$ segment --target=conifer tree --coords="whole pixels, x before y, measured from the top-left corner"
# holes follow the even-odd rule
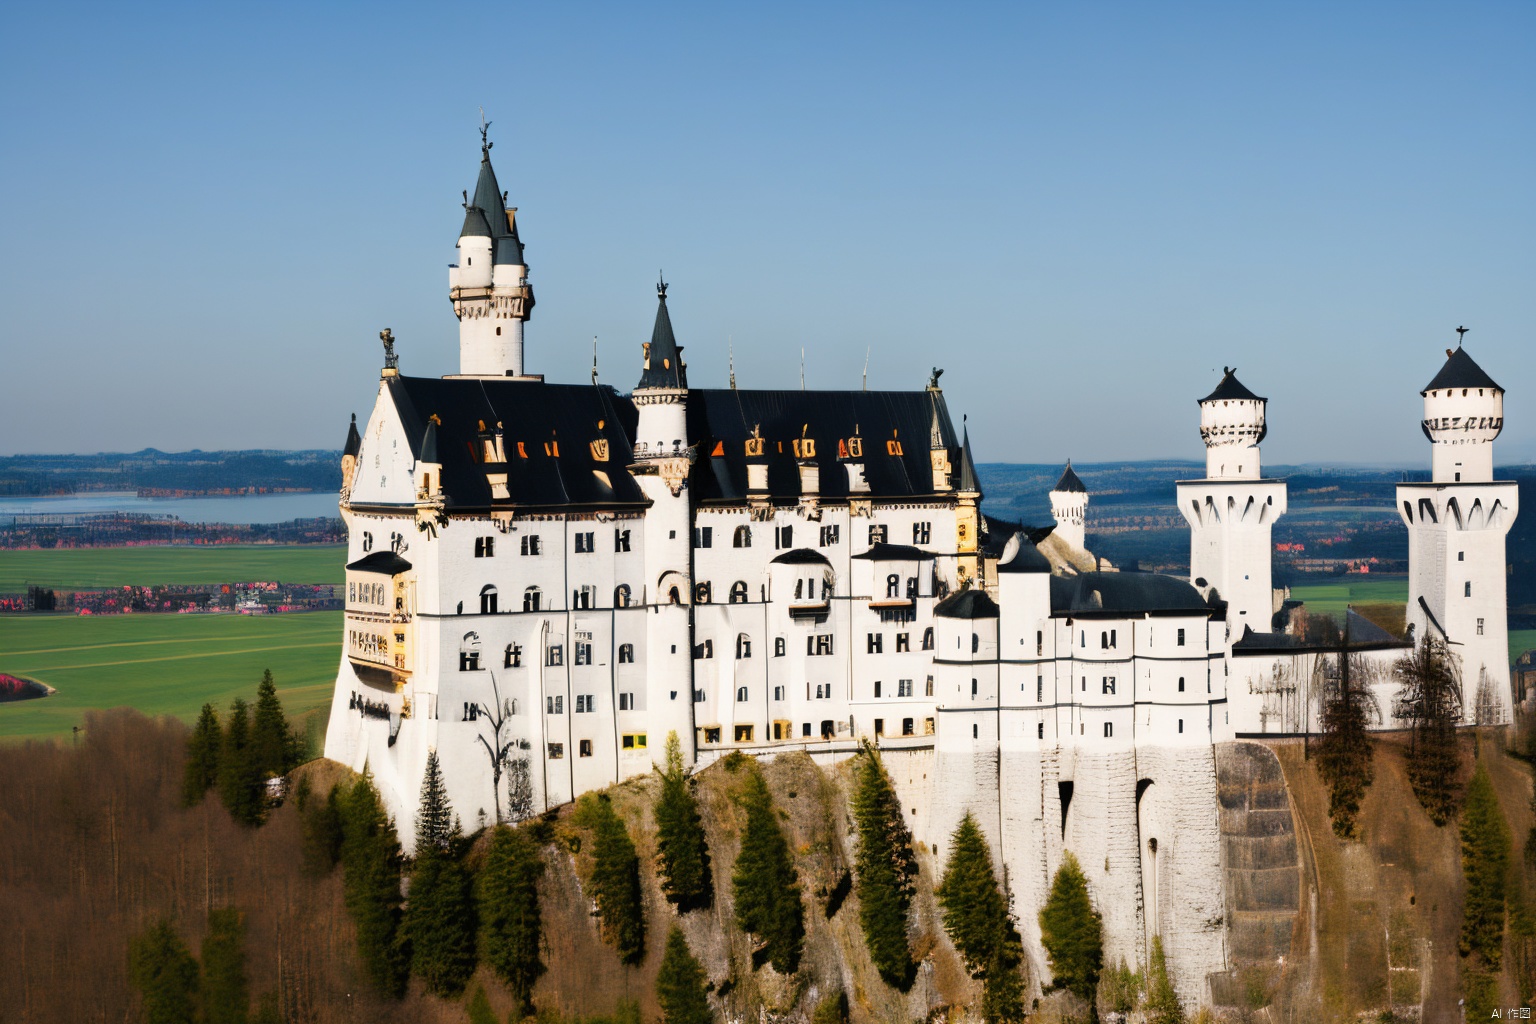
[[[680,928],[674,923],[669,933],[655,984],[655,989],[664,1024],[711,1024],[713,1017],[707,998],[707,977],[698,960],[694,957]]]
[[[1049,896],[1039,915],[1043,944],[1049,956],[1056,987],[1065,988],[1087,1001],[1093,1000],[1102,964],[1102,917],[1092,906],[1085,877],[1075,856],[1069,850],[1055,876]]]
[[[497,825],[493,830],[486,860],[476,880],[477,909],[481,925],[480,945],[487,965],[504,981],[516,1001],[515,1014],[527,1014],[532,987],[546,969],[541,959],[542,925],[538,888],[545,866],[535,842],[523,831]]]
[[[416,853],[419,858],[424,850],[447,853],[450,849],[457,832],[451,806],[448,799],[437,753],[434,749],[429,751],[422,782],[416,825]]]
[[[644,918],[641,896],[638,855],[623,823],[616,815],[608,798],[600,794],[588,794],[580,800],[577,821],[592,832],[594,863],[590,883],[606,939],[615,946],[623,963],[636,966],[644,957]]]
[[[1319,659],[1325,673],[1320,717],[1321,735],[1317,743],[1318,773],[1330,789],[1329,812],[1335,834],[1345,840],[1358,839],[1356,818],[1365,791],[1373,779],[1372,747],[1366,730],[1375,710],[1375,699],[1364,678],[1360,660],[1351,653],[1347,623],[1331,665]]]
[[[1467,979],[1469,1020],[1474,1013],[1486,1020],[1488,1007],[1471,1005],[1475,994],[1480,1003],[1488,986],[1479,984],[1476,975],[1496,976],[1502,967],[1506,903],[1506,886],[1510,857],[1510,832],[1486,769],[1479,762],[1467,789],[1461,823],[1461,852],[1465,882],[1463,921],[1458,948],[1464,962],[1463,972]]]
[[[701,818],[683,764],[680,744],[675,731],[668,734],[665,751],[665,769],[660,771],[661,785],[653,811],[657,830],[657,863],[663,894],[683,912],[708,905],[712,896],[710,861]]]
[[[1455,732],[1462,716],[1461,688],[1454,657],[1443,642],[1426,633],[1417,648],[1394,665],[1394,672],[1402,686],[1399,701],[1412,726],[1412,739],[1408,759],[1408,778],[1420,803],[1436,826],[1442,826],[1455,815],[1458,798],[1461,755]]]
[[[296,763],[297,744],[277,695],[272,674],[269,669],[264,671],[255,703],[251,733],[251,743],[256,770],[262,779],[286,775]]]
[[[1160,936],[1154,935],[1152,939],[1147,978],[1147,996],[1143,1008],[1145,1012],[1147,1024],[1185,1024],[1185,1016],[1168,972],[1165,953]]]
[[[262,821],[265,809],[264,782],[251,742],[249,706],[243,698],[236,698],[232,705],[230,715],[222,738],[218,778],[221,800],[235,820],[247,825],[257,825]]]
[[[995,876],[990,849],[972,815],[967,811],[952,837],[950,858],[936,894],[944,911],[945,928],[972,974],[984,980],[983,1017],[989,1022],[1023,1019],[1023,982],[1018,971],[1023,959],[1022,944],[1008,910],[1008,904]]]
[[[846,994],[842,989],[828,994],[819,1001],[811,1017],[811,1024],[848,1024],[849,1014],[848,1000]]]
[[[458,838],[435,750],[429,752],[416,822],[416,856],[411,875],[410,897],[404,913],[404,930],[411,952],[411,969],[434,994],[453,998],[461,992],[476,968],[475,941],[476,927],[470,877],[453,853]]]
[[[907,937],[908,916],[915,887],[916,863],[908,830],[898,800],[876,750],[867,743],[855,766],[855,785],[852,806],[858,837],[855,868],[856,888],[860,903],[860,922],[873,963],[886,982],[904,990],[911,985],[915,972]]]
[[[223,1024],[244,1024],[249,1018],[250,1003],[244,916],[235,908],[212,909],[208,915],[209,931],[202,944],[202,1015],[205,1022]]]
[[[353,786],[343,806],[343,856],[345,904],[356,926],[358,953],[368,979],[380,995],[397,998],[403,994],[409,960],[401,932],[401,849],[392,823],[385,811],[367,770]]]
[[[212,703],[205,703],[187,743],[187,756],[184,770],[183,801],[189,807],[200,803],[207,792],[218,784],[222,734],[217,713]]]
[[[130,982],[140,995],[144,1024],[193,1024],[199,979],[199,965],[168,921],[162,920],[132,940],[129,951]]]
[[[342,795],[339,785],[333,784],[324,800],[312,799],[303,812],[302,824],[303,832],[302,858],[305,869],[311,876],[320,877],[329,874],[340,860],[343,841]]]
[[[984,976],[982,1015],[986,1024],[1015,1024],[1025,1019],[1023,981],[1019,969],[1023,959],[1022,942],[1010,921],[1003,937],[998,943]]]
[[[469,1024],[499,1024],[497,1019],[483,988],[477,985],[468,1003],[467,1012]],[[508,1022],[519,1020],[522,1015],[515,1009]]]
[[[798,969],[804,934],[803,908],[800,885],[789,846],[781,830],[771,796],[760,771],[754,764],[746,774],[745,790],[741,799],[747,818],[732,878],[737,926],[763,941],[774,970],[787,975]]]

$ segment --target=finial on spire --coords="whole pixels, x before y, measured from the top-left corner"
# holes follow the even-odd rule
[[[391,329],[387,327],[379,333],[379,337],[383,344],[385,353],[385,370],[398,370],[398,357],[394,349],[394,337]]]
[[[1463,326],[1459,326],[1455,329],[1458,335],[1458,348],[1461,348],[1464,338],[1464,334],[1468,332],[1469,329]]]
[[[479,108],[480,112],[480,132],[482,139],[482,150],[484,154],[488,154],[488,151],[494,144],[488,141],[488,129],[491,123],[485,119],[483,106]]]
[[[944,372],[944,368],[933,367],[928,387],[931,390],[939,390],[939,380]]]
[[[729,389],[736,390],[737,386],[734,371],[734,363],[733,336],[728,335],[728,347]]]
[[[598,338],[594,334],[593,341],[593,358],[591,374],[591,380],[595,386],[598,382]]]
[[[664,273],[659,270],[658,275],[657,295],[660,300],[665,300],[668,286],[664,279]]]
[[[802,345],[800,352],[800,390],[805,391],[805,350]]]
[[[872,350],[872,344],[866,349],[866,360],[864,366],[862,377],[862,390],[867,392],[867,380],[870,357]]]

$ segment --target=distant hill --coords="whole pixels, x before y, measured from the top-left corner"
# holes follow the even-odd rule
[[[96,491],[138,491],[216,493],[243,489],[317,491],[340,489],[339,450],[258,450],[170,453],[147,449],[132,453],[104,453],[85,455],[23,455],[0,457],[0,496],[44,496]]]

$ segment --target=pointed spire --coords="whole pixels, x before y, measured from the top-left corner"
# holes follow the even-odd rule
[[[516,208],[508,209],[505,204],[505,194],[499,187],[489,155],[493,143],[485,137],[490,123],[485,121],[482,125],[482,157],[476,186],[472,197],[467,199],[465,224],[460,237],[486,236],[493,239],[493,260],[495,264],[525,265],[522,245],[515,224]]]
[[[1069,493],[1087,493],[1086,487],[1072,468],[1070,460],[1068,459],[1064,472],[1052,490],[1056,492]]]
[[[356,423],[356,414],[353,412],[344,448],[343,455],[355,457],[360,453],[360,437]]]
[[[424,463],[439,464],[437,437],[437,426],[441,420],[435,413],[429,417],[423,436],[418,461]]]
[[[968,434],[968,426],[963,426],[963,434],[959,485],[958,490],[962,492],[981,494],[981,489]]]
[[[638,388],[687,388],[685,366],[681,357],[682,347],[677,344],[670,319],[666,300],[667,282],[659,278],[657,289],[658,309],[651,342],[645,346],[645,362]]]

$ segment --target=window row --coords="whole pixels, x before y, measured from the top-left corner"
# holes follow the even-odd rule
[[[818,543],[821,547],[835,546],[841,542],[840,524],[825,524],[819,526]],[[794,547],[794,524],[773,527],[775,549],[784,550]],[[693,547],[697,549],[712,549],[714,526],[698,526],[693,528]],[[752,531],[749,525],[737,525],[732,532],[732,548],[752,548]],[[932,525],[929,521],[912,523],[912,544],[931,544]],[[887,543],[889,536],[889,525],[880,524],[868,526],[868,544]]]

